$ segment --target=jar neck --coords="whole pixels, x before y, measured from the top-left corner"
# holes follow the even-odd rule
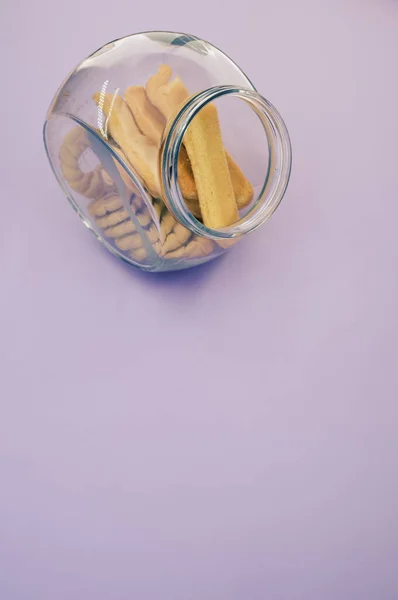
[[[225,85],[209,88],[191,97],[183,106],[175,118],[167,124],[162,146],[160,162],[162,187],[166,203],[173,214],[181,223],[196,234],[217,240],[222,239],[235,238],[254,230],[269,219],[280,203],[285,193],[289,180],[291,168],[291,147],[289,135],[284,121],[274,106],[254,90]],[[268,147],[268,170],[261,192],[246,215],[230,226],[219,229],[210,229],[195,218],[188,208],[182,196],[178,181],[178,158],[183,138],[190,123],[196,115],[206,104],[227,95],[239,98],[247,103],[258,116],[264,128],[265,134],[264,139]]]

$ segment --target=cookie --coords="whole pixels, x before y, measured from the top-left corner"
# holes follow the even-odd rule
[[[123,202],[119,195],[110,195],[103,198],[100,198],[94,201],[89,204],[88,209],[89,214],[95,217],[102,217],[119,209],[123,207]]]
[[[152,142],[156,145],[160,145],[161,139],[166,123],[164,116],[150,103],[145,88],[141,86],[130,86],[125,91],[124,96],[128,106],[141,132]]]
[[[81,169],[79,162],[81,156],[91,145],[86,133],[82,127],[77,126],[70,130],[65,136],[59,152],[60,168],[71,189],[91,199],[101,195],[103,196],[115,190],[115,186],[109,179],[103,177],[103,170],[101,165],[97,165],[93,170],[86,172]]]

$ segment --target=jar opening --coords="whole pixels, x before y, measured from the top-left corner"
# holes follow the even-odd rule
[[[165,200],[175,217],[184,225],[197,234],[214,239],[227,238],[236,238],[255,229],[270,218],[282,199],[288,184],[291,167],[291,146],[287,129],[281,116],[272,104],[252,89],[240,88],[232,86],[216,86],[205,90],[189,98],[174,118],[169,120],[163,139],[160,161],[162,188]],[[190,191],[184,188],[184,174],[186,167],[183,159],[188,155],[192,163],[192,145],[188,136],[200,136],[202,129],[196,127],[194,132],[190,127],[201,111],[211,103],[222,106],[224,110],[218,110],[223,143],[225,147],[228,167],[239,213],[227,226],[209,226],[205,218],[200,218],[198,196],[192,199],[186,195]],[[196,184],[200,171],[198,166],[194,177]],[[244,101],[230,103],[232,99]],[[216,177],[218,172],[213,166],[213,171]],[[231,184],[227,183],[224,187],[229,189]],[[215,176],[212,182],[218,183]],[[238,105],[240,112],[235,111]],[[241,119],[243,108],[245,113]]]

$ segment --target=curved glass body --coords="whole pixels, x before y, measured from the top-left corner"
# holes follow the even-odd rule
[[[162,32],[150,32],[133,35],[107,44],[82,62],[66,79],[56,94],[48,112],[44,128],[44,142],[53,171],[70,202],[84,223],[110,251],[137,267],[151,271],[173,270],[194,266],[219,256],[238,240],[267,220],[281,201],[288,183],[291,165],[290,139],[282,119],[274,107],[258,93],[247,77],[232,60],[212,45],[191,35]]]

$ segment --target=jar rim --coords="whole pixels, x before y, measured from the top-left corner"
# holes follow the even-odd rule
[[[181,108],[175,118],[168,123],[163,139],[160,156],[161,181],[164,198],[170,210],[178,220],[196,234],[213,239],[227,239],[239,237],[254,230],[270,218],[282,200],[289,182],[292,160],[291,142],[285,122],[275,107],[266,99],[253,89],[226,85],[221,85],[208,88],[190,97]],[[217,229],[209,228],[198,220],[189,210],[182,195],[178,182],[178,158],[184,136],[189,125],[200,110],[209,103],[226,95],[239,98],[247,103],[259,117],[264,129],[269,151],[268,170],[261,192],[248,213],[230,226]]]

